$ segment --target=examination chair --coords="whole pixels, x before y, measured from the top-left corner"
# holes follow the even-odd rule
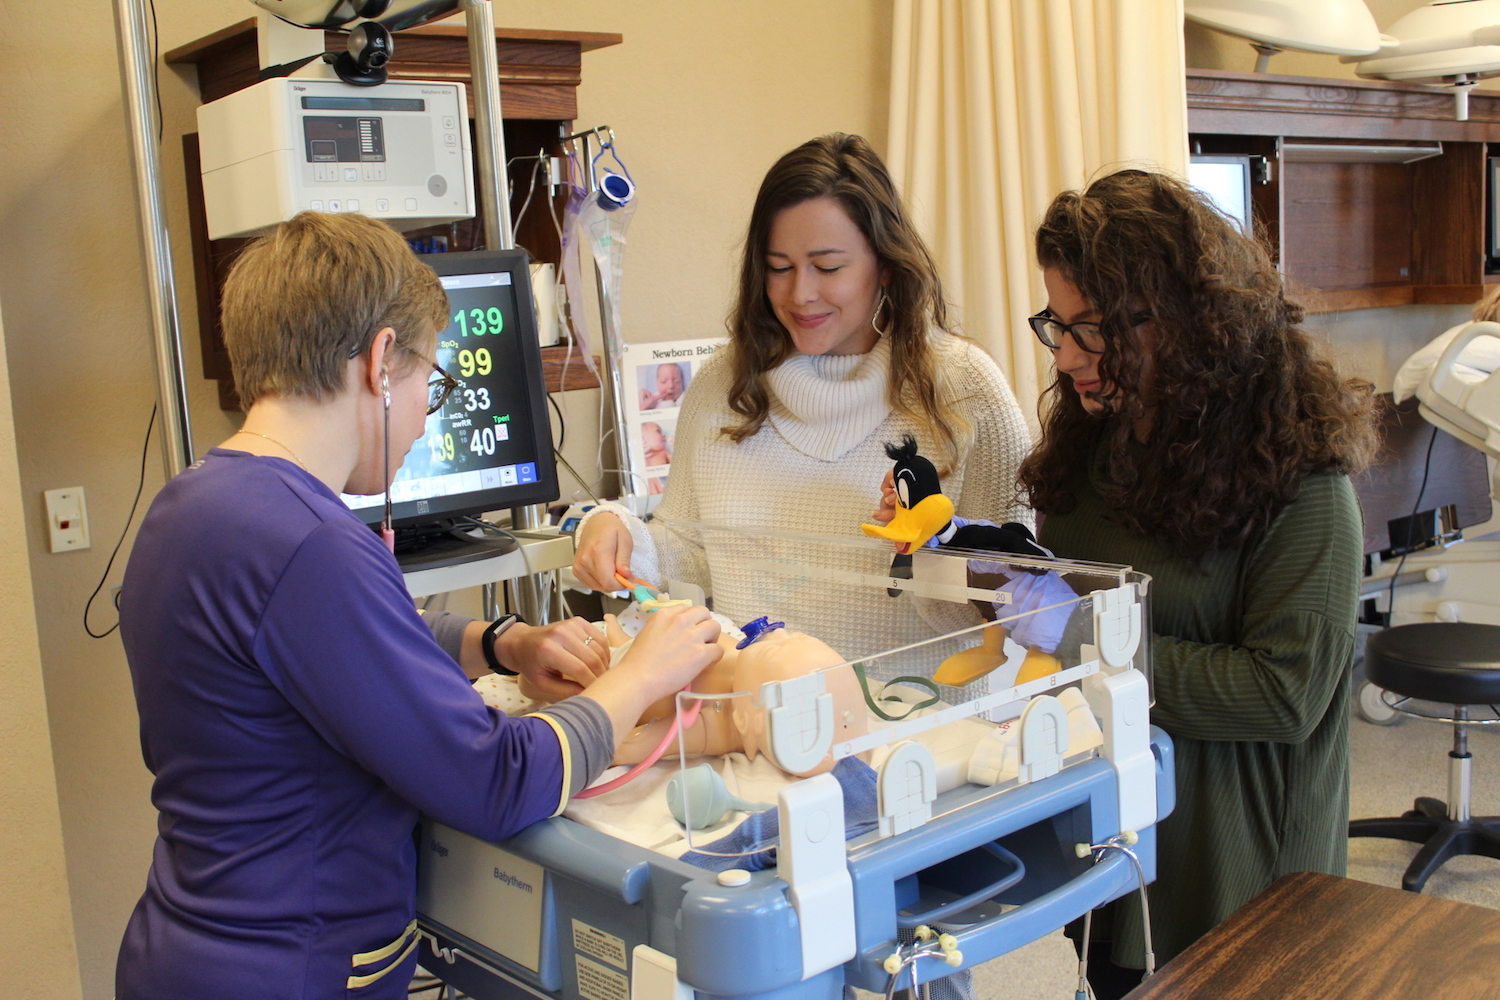
[[[1481,855],[1500,860],[1500,816],[1471,816],[1472,759],[1468,749],[1468,726],[1500,722],[1500,625],[1437,622],[1403,625],[1371,635],[1366,646],[1364,664],[1369,681],[1385,691],[1388,707],[1413,717],[1453,723],[1455,740],[1450,752],[1448,802],[1424,796],[1415,800],[1413,809],[1398,817],[1354,820],[1349,825],[1349,836],[1399,839],[1423,844],[1402,877],[1402,888],[1419,893],[1432,874],[1454,855]],[[1433,704],[1453,706],[1451,717],[1433,710]],[[1470,714],[1476,707],[1483,712],[1480,718]]]

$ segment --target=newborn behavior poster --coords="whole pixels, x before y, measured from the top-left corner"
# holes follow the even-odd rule
[[[727,341],[722,337],[625,345],[620,362],[627,421],[627,441],[628,467],[631,473],[631,493],[638,495],[660,494],[664,491],[671,469],[672,454],[675,448],[677,419],[682,400],[702,366]]]

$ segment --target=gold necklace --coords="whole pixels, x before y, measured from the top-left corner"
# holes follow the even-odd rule
[[[294,462],[305,471],[309,471],[306,465],[296,454],[293,450],[283,443],[265,434],[246,429],[242,429],[236,433],[242,434],[246,434],[260,437],[278,446],[288,453]]]

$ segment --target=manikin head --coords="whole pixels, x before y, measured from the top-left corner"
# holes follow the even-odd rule
[[[832,742],[841,742],[864,734],[867,730],[868,716],[857,677],[842,655],[820,640],[800,632],[777,628],[739,652],[734,669],[734,690],[751,693],[734,700],[732,707],[733,719],[744,741],[744,751],[752,760],[762,751],[775,762],[775,756],[768,747],[767,712],[760,700],[761,687],[767,682],[786,680],[822,670],[827,689],[834,699],[834,730]],[[810,770],[789,772],[804,778],[829,771],[834,763],[831,753]]]

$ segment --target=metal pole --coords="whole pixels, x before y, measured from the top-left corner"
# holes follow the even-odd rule
[[[462,0],[461,6],[465,14],[471,69],[476,145],[486,246],[491,249],[509,249],[514,247],[505,164],[505,150],[493,13],[490,0]]]
[[[486,246],[492,249],[510,249],[514,247],[505,151],[493,12],[490,0],[462,0],[460,5],[465,14],[471,70],[477,157]],[[516,610],[527,623],[544,625],[550,618],[550,610],[543,601],[540,577],[533,575],[515,580],[512,589],[516,599]],[[536,504],[511,508],[512,528],[518,530],[537,529],[545,523],[545,505]]]
[[[128,127],[131,141],[151,319],[164,468],[168,479],[184,469],[193,460],[193,444],[177,311],[171,249],[160,180],[160,162],[153,111],[153,59],[148,37],[146,12],[140,0],[116,0],[115,8]]]

